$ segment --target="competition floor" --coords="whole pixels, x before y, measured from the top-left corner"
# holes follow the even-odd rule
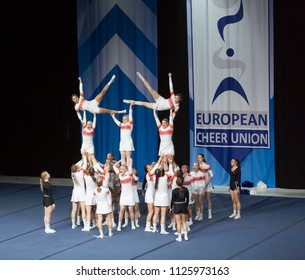
[[[141,208],[140,227],[135,230],[131,230],[130,226],[119,232],[114,229],[114,235],[110,238],[96,239],[99,230],[94,229],[89,232],[82,232],[80,226],[72,231],[70,216],[72,187],[69,181],[52,181],[56,204],[56,209],[52,217],[52,227],[58,231],[54,234],[48,234],[44,232],[42,199],[38,184],[38,178],[34,181],[18,179],[8,183],[0,180],[0,260],[7,260],[305,260],[305,191],[291,192],[284,191],[279,196],[278,190],[274,190],[273,194],[267,189],[265,194],[241,196],[242,216],[241,220],[233,220],[228,218],[232,207],[230,196],[224,191],[216,187],[212,195],[213,209],[213,219],[194,222],[189,233],[189,241],[177,242],[172,230],[168,229],[171,234],[165,235],[144,232],[146,213],[146,207],[141,196],[140,210]],[[103,232],[108,233],[106,225]]]

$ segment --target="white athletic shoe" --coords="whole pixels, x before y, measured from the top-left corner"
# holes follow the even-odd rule
[[[123,102],[123,103],[130,104],[130,100],[128,100],[124,99]]]
[[[104,235],[102,234],[96,237],[97,238],[104,238]]]
[[[181,242],[182,241],[181,234],[177,239],[176,237],[176,241]]]
[[[228,217],[231,218],[235,218],[236,214],[234,213],[233,213]]]
[[[212,214],[209,214],[208,217],[208,219],[212,219]]]
[[[144,78],[141,74],[140,72],[135,73],[137,74],[139,78],[140,78],[143,82]]]
[[[188,240],[188,235],[186,234],[184,234],[184,240],[188,241],[186,240]]]
[[[45,231],[45,233],[49,233],[47,234],[51,233],[55,233],[57,231],[55,230],[50,228],[46,228]]]
[[[75,229],[77,228],[77,225],[71,225],[73,226],[70,228]]]
[[[236,219],[240,219],[242,217],[240,216],[242,215],[238,214],[233,218]]]
[[[121,231],[121,227],[118,226],[117,229],[117,231]]]
[[[109,237],[112,237],[113,235],[113,233],[111,232],[109,232]]]
[[[124,228],[128,226],[128,222],[126,222],[121,226]]]
[[[118,111],[119,114],[123,114],[126,113],[126,109],[124,110]]]
[[[165,230],[163,230],[159,233],[165,235],[170,233]]]
[[[145,227],[145,230],[143,231],[148,232],[152,232],[152,229],[149,227]]]

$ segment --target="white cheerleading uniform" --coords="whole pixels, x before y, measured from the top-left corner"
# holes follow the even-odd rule
[[[193,181],[193,177],[189,174],[185,175],[187,176],[184,176],[183,186],[187,188],[189,192],[189,204],[194,204],[194,200],[192,200],[192,194],[194,191]]]
[[[174,109],[174,115],[179,109],[179,104],[176,104],[175,101],[175,96],[174,92],[169,93],[171,94],[170,98],[166,99],[164,97],[160,96],[156,99],[155,98],[155,103],[153,108],[157,110],[158,111],[164,111],[172,109]]]
[[[213,177],[213,172],[209,164],[208,164],[204,162],[200,164],[200,170],[205,174],[205,178],[206,180],[211,177]],[[213,189],[213,185],[212,187],[211,180],[206,186],[206,192],[211,192]]]
[[[138,185],[139,177],[138,177],[135,175],[133,175],[132,182],[133,192],[135,200],[135,203],[139,203],[138,187]]]
[[[119,178],[121,185],[120,204],[120,205],[125,206],[133,206],[135,205],[135,201],[132,183],[132,176],[133,176],[132,172],[128,171],[124,174],[121,174],[116,166],[113,166],[114,170],[118,175],[119,173]]]
[[[169,180],[171,176],[167,173],[166,172],[164,176],[159,178],[158,181],[158,187],[156,191],[155,192],[155,196],[154,205],[156,206],[163,207],[168,206],[170,205],[169,200],[168,186]],[[156,180],[155,175],[154,177],[154,183]]]
[[[81,153],[83,152],[87,152],[93,154],[94,154],[95,150],[94,149],[94,144],[93,140],[96,124],[96,116],[94,115],[93,123],[92,124],[92,128],[90,129],[87,128],[87,124],[85,124],[82,128],[82,140]],[[86,121],[86,116],[84,111],[84,121]]]
[[[86,185],[86,199],[85,204],[88,205],[96,205],[96,202],[95,197],[93,193],[96,187],[97,187],[97,183],[93,181],[92,177],[89,175],[85,174],[84,177]]]
[[[116,116],[111,115],[114,121],[120,128],[120,143],[119,150],[122,151],[134,151],[134,146],[132,138],[132,134],[133,126],[134,123],[132,117],[132,109],[130,109],[129,112],[129,120],[126,124],[119,121],[114,117]]]
[[[200,171],[194,172],[196,171],[191,171],[190,174],[193,178],[194,193],[197,194],[203,194],[205,191],[205,177],[203,172],[199,170]]]
[[[99,188],[97,187],[93,192],[93,193],[95,197],[97,207],[96,212],[96,214],[108,214],[112,212],[112,196],[108,186],[109,185],[110,175],[107,171],[106,175],[105,173],[101,176],[103,181],[103,186],[102,186]],[[97,190],[100,189],[100,192]]]
[[[99,103],[94,99],[90,101],[86,100],[84,97],[83,88],[83,84],[81,83],[79,84],[79,88],[80,94],[79,101],[74,107],[79,117],[80,115],[80,111],[88,111],[92,113],[93,115],[94,113],[98,114],[100,110],[99,107]]]
[[[162,154],[171,155],[175,155],[174,146],[172,139],[174,127],[173,122],[173,117],[171,114],[169,118],[169,123],[168,127],[164,128],[163,127],[160,122],[159,118],[155,115],[155,120],[158,128],[160,139],[159,151],[158,155],[160,156]]]
[[[146,174],[147,185],[144,199],[145,203],[154,203],[155,192],[154,183],[154,173],[157,168],[157,165],[155,165],[153,169]]]
[[[71,176],[73,180],[73,187],[71,199],[71,202],[85,202],[86,198],[85,184],[84,179],[84,171],[82,170],[79,171],[71,173]]]

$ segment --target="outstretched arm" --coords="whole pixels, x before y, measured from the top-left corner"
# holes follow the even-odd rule
[[[111,114],[111,116],[115,123],[120,127],[121,123],[115,116],[114,114]]]
[[[129,111],[129,122],[132,123],[133,123],[133,114],[132,105],[134,104],[130,104]]]
[[[96,118],[97,120],[96,115],[94,112],[93,122],[92,126],[94,130],[96,126]]]
[[[158,129],[161,125],[161,123],[156,113],[156,110],[153,110],[153,113]]]
[[[168,73],[169,79],[169,85],[170,93],[173,94],[174,92],[172,80],[172,74],[170,73]]]

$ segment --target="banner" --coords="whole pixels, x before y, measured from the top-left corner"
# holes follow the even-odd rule
[[[188,20],[189,79],[190,89],[190,161],[196,161],[198,153],[203,153],[214,172],[213,184],[218,185],[229,185],[230,158],[237,158],[241,161],[242,181],[250,181],[255,185],[261,180],[269,187],[275,187],[274,151],[273,86],[272,0],[209,0],[187,0]]]
[[[136,72],[139,71],[151,85],[154,89],[158,90],[158,76],[157,21],[157,1],[117,0],[77,0],[77,7],[79,73],[83,82],[85,99],[90,100],[94,98],[115,74],[116,78],[101,102],[100,107],[117,110],[129,109],[129,104],[123,103],[123,99],[145,101],[154,101],[144,86],[143,82],[137,77]],[[157,160],[158,138],[158,133],[152,111],[144,107],[134,106],[133,111],[134,126],[132,136],[135,149],[132,155],[133,161],[133,167],[137,169],[141,180],[143,179],[145,165]],[[120,157],[119,149],[120,135],[120,129],[108,114],[97,115],[97,125],[94,136],[95,156],[100,162],[104,163],[108,152],[112,152],[118,161]],[[122,122],[122,115],[116,115],[117,119]],[[87,119],[91,117],[87,112]]]

